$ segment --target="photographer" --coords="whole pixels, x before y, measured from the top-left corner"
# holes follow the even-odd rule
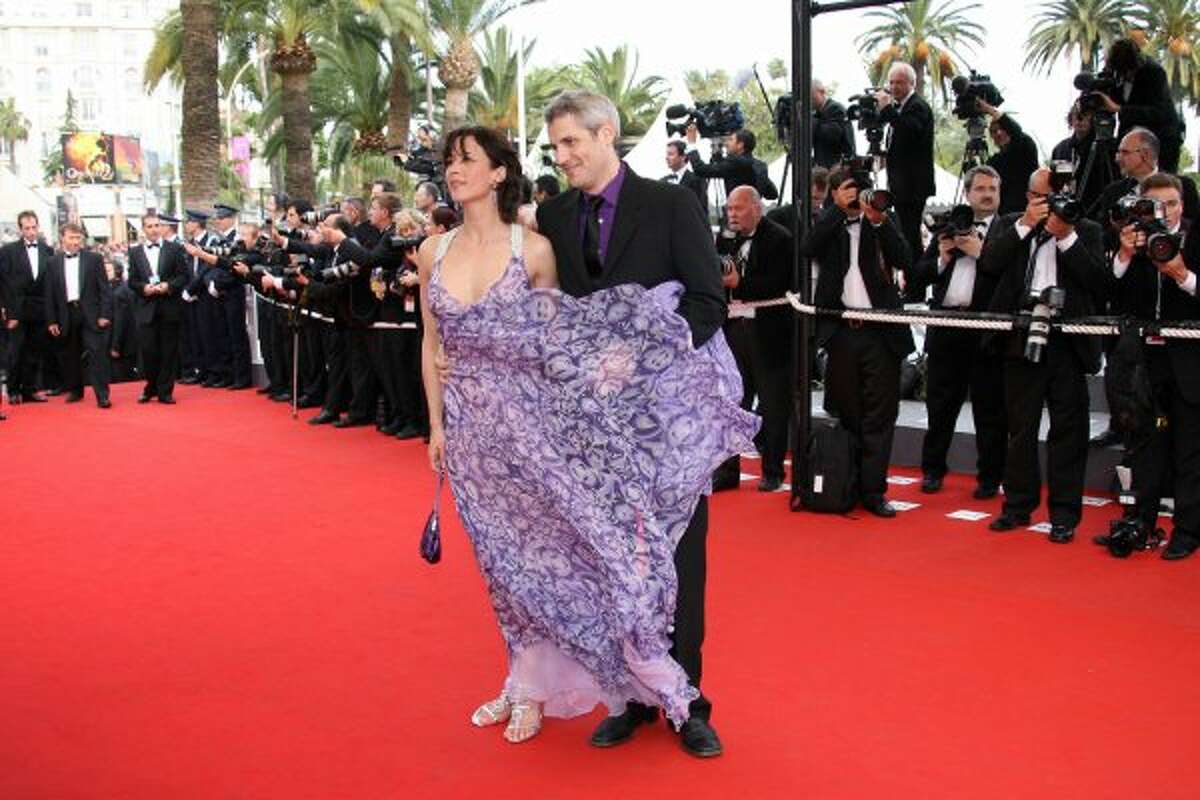
[[[430,181],[421,181],[414,191],[413,200],[413,205],[415,209],[427,217],[441,204],[441,194],[437,184]]]
[[[1123,137],[1136,127],[1146,128],[1153,132],[1161,144],[1159,161],[1164,172],[1173,173],[1178,170],[1185,126],[1176,109],[1170,90],[1165,70],[1143,52],[1133,39],[1121,38],[1111,44],[1106,55],[1105,71],[1096,77],[1101,81],[1095,93],[1102,110],[1119,115],[1118,137]]]
[[[1053,193],[1050,170],[1042,167],[1031,175],[1025,212],[1002,218],[999,231],[977,269],[999,281],[989,309],[994,312],[1022,314],[1024,325],[986,341],[996,345],[1004,359],[1004,382],[1009,434],[1004,482],[1005,498],[1001,515],[988,526],[994,531],[1007,531],[1030,525],[1030,516],[1040,501],[1041,481],[1038,459],[1038,437],[1043,407],[1048,407],[1051,431],[1047,442],[1050,542],[1070,543],[1081,515],[1089,429],[1089,400],[1085,376],[1099,370],[1100,350],[1096,337],[1064,334],[1056,329],[1047,331],[1051,316],[1084,317],[1095,313],[1094,290],[1105,281],[1102,233],[1098,225],[1084,218],[1074,199]]]
[[[1028,184],[1029,177],[1039,166],[1038,148],[1036,143],[1011,116],[981,99],[977,99],[977,106],[990,118],[989,131],[992,140],[998,149],[987,161],[987,165],[999,174],[1001,194],[998,213],[1002,215],[1020,211],[1025,207],[1024,189]]]
[[[812,131],[814,164],[830,169],[844,158],[855,154],[855,141],[853,125],[847,118],[845,107],[828,96],[826,88],[820,80],[813,80],[811,86],[811,94],[814,118]]]
[[[662,178],[663,182],[676,184],[689,189],[697,196],[706,219],[708,218],[708,211],[707,182],[688,169],[688,159],[686,146],[683,141],[673,140],[666,144],[666,162],[670,172]]]
[[[889,89],[876,94],[880,122],[891,125],[887,143],[888,186],[895,195],[895,214],[910,251],[915,254],[923,251],[921,226],[926,200],[935,194],[934,169],[934,121],[931,108],[925,100],[915,93],[916,73],[909,63],[895,62],[890,69],[888,77]]]
[[[1200,543],[1200,477],[1195,467],[1200,450],[1200,343],[1185,339],[1167,339],[1143,331],[1139,346],[1151,406],[1126,419],[1135,507],[1108,535],[1095,537],[1096,543],[1109,546],[1116,556],[1143,548],[1155,531],[1161,498],[1170,493],[1175,497],[1175,534],[1162,557],[1171,560],[1188,557]],[[1119,249],[1110,262],[1122,311],[1142,320],[1166,323],[1200,318],[1195,294],[1200,251],[1191,235],[1185,238],[1182,214],[1182,187],[1177,177],[1158,172],[1142,180],[1140,195],[1144,203],[1131,204],[1128,223],[1121,228]],[[1125,375],[1126,383],[1138,384],[1138,375]],[[1127,402],[1114,407],[1114,413],[1130,408]],[[1136,392],[1137,385],[1126,387],[1126,395]]]
[[[773,200],[778,198],[778,191],[769,177],[765,163],[753,157],[753,152],[756,146],[756,138],[753,132],[745,129],[737,130],[725,139],[726,155],[716,154],[708,165],[703,162],[696,148],[699,131],[694,123],[688,126],[686,133],[688,144],[688,159],[694,174],[701,179],[722,179],[727,197],[739,186],[750,186],[756,188],[764,199]]]
[[[1092,218],[1103,225],[1109,223],[1108,214],[1121,198],[1137,190],[1139,183],[1151,175],[1162,172],[1160,162],[1160,141],[1152,131],[1144,128],[1134,128],[1121,139],[1115,156],[1122,178],[1107,185],[1090,211]],[[1183,204],[1183,218],[1192,222],[1200,210],[1200,201],[1195,184],[1189,178],[1181,177]],[[1116,229],[1109,229],[1111,249],[1116,247]]]
[[[923,493],[935,493],[941,489],[947,469],[947,457],[963,402],[970,397],[976,437],[977,463],[977,487],[974,493],[975,500],[996,497],[1004,472],[1007,430],[1003,396],[1003,365],[999,358],[983,350],[981,331],[946,327],[929,327],[925,340],[928,372],[926,398],[928,425],[922,448]],[[936,229],[929,246],[909,276],[909,284],[918,287],[933,286],[930,309],[986,312],[996,287],[998,276],[981,271],[979,265],[987,259],[1002,228],[998,221],[997,210],[1003,191],[1003,179],[993,168],[983,165],[968,171],[962,178],[967,206],[956,207]]]
[[[723,260],[723,282],[730,299],[724,331],[737,362],[743,385],[742,405],[746,410],[757,409],[763,420],[761,433],[762,477],[758,485],[758,491],[774,491],[782,486],[791,410],[788,367],[790,354],[791,312],[787,307],[747,308],[742,302],[773,299],[782,296],[791,286],[793,242],[791,232],[764,218],[761,195],[752,187],[738,187],[727,199],[728,228],[737,234]],[[725,463],[714,477],[714,487],[724,483],[734,489],[740,484],[740,459],[735,455]]]
[[[1067,123],[1072,135],[1056,144],[1050,157],[1054,161],[1067,161],[1073,164],[1076,183],[1076,193],[1085,208],[1091,208],[1109,181],[1111,165],[1094,163],[1085,187],[1077,185],[1083,177],[1083,171],[1087,166],[1093,145],[1096,141],[1092,113],[1081,109],[1079,103],[1075,101],[1067,114]]]
[[[864,508],[879,517],[895,517],[896,511],[886,499],[886,479],[899,403],[900,363],[914,348],[911,330],[906,326],[819,317],[817,322],[816,341],[828,351],[826,406],[845,428],[855,434],[860,442],[859,484]],[[833,203],[821,211],[802,244],[805,252],[821,270],[814,303],[821,308],[848,309],[900,309],[901,299],[894,280],[895,271],[906,272],[912,264],[909,249],[891,215],[875,207],[873,195],[861,194],[859,187],[870,175],[859,175],[841,165],[829,175]]]

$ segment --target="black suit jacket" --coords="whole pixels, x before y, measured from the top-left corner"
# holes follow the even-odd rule
[[[855,142],[852,124],[847,120],[845,107],[830,98],[822,107],[814,110],[814,124],[812,133],[815,163],[826,168],[834,167],[843,157],[855,155]]]
[[[986,163],[995,169],[1001,177],[999,214],[1006,214],[1024,210],[1027,200],[1026,196],[1030,175],[1040,166],[1037,144],[1009,114],[1002,114],[996,123],[1010,136],[1010,142],[1001,150],[992,155]]]
[[[707,219],[708,212],[707,181],[699,177],[693,172],[689,170],[685,170],[681,175],[678,185],[690,190],[696,195],[701,205],[702,211]],[[668,183],[674,183],[670,174],[661,179]]]
[[[764,199],[773,200],[778,198],[778,189],[768,177],[766,163],[747,155],[729,154],[723,157],[714,159],[707,164],[702,161],[697,151],[693,150],[688,152],[688,160],[695,175],[704,179],[722,179],[727,195],[738,187],[743,185],[755,187]]]
[[[1187,339],[1172,338],[1167,340],[1168,351],[1176,381],[1184,397],[1191,403],[1200,403],[1200,341]],[[1200,320],[1200,299],[1184,292],[1171,280],[1163,280],[1162,319],[1171,321]],[[1194,229],[1186,235],[1183,253],[1186,267],[1200,279],[1200,233]]]
[[[858,265],[874,309],[900,309],[903,305],[894,277],[896,271],[907,273],[912,264],[909,248],[893,218],[889,216],[878,228],[862,218],[858,258]],[[802,245],[806,254],[817,262],[820,270],[814,302],[820,308],[845,309],[842,299],[844,279],[849,268],[850,240],[846,227],[847,215],[835,205],[823,209],[817,216]],[[900,359],[915,350],[910,327],[903,325],[884,324],[882,328],[888,348]],[[818,345],[825,346],[841,326],[840,319],[819,316],[817,326]]]
[[[1096,295],[1109,280],[1104,261],[1103,235],[1099,225],[1085,218],[1076,226],[1077,240],[1067,251],[1057,253],[1057,285],[1065,290],[1066,296],[1062,316],[1069,319],[1094,315],[1098,307]],[[977,270],[999,280],[988,310],[1000,313],[1017,313],[1022,309],[1031,247],[1036,237],[1032,231],[1023,241],[1014,226],[1021,214],[1011,214],[999,220],[1000,230],[988,250],[979,261]],[[1080,359],[1086,373],[1093,374],[1099,371],[1101,347],[1097,336],[1070,335],[1069,340]],[[984,339],[991,340],[1003,355],[1014,358],[1022,358],[1024,335],[1016,330]]]
[[[162,241],[160,245],[158,264],[158,275],[160,282],[166,283],[169,288],[168,294],[148,297],[143,293],[151,278],[149,262],[144,243],[129,249],[129,268],[128,283],[135,296],[135,317],[139,325],[150,325],[157,321],[177,322],[181,319],[182,309],[181,293],[188,285],[187,255],[182,247],[174,243]]]
[[[1077,186],[1087,165],[1095,139],[1093,133],[1081,140],[1072,135],[1056,144],[1051,153],[1051,160],[1072,161],[1075,165],[1074,175]],[[1105,159],[1103,152],[1097,150],[1096,159],[1088,176],[1087,185],[1076,191],[1077,195],[1086,208],[1091,208],[1109,181],[1109,176],[1115,174],[1115,164],[1103,163]]]
[[[901,111],[896,104],[889,105],[880,113],[880,119],[891,126],[887,157],[888,187],[896,196],[898,203],[922,203],[929,197],[935,195],[934,170],[934,121],[932,111],[927,102],[914,92]]]
[[[40,266],[38,276],[35,281],[23,238],[0,247],[0,307],[5,310],[6,318],[30,322],[41,322],[45,321],[44,300],[45,275],[48,263],[54,254],[54,250],[42,241],[38,241],[39,262]]]
[[[81,311],[85,325],[94,332],[101,332],[97,321],[102,318],[112,321],[114,313],[112,290],[100,255],[83,249],[79,254],[79,286]],[[64,269],[65,255],[60,251],[49,260],[44,291],[47,324],[58,324],[64,337],[69,334],[70,327],[65,274]]]
[[[694,347],[702,345],[721,328],[727,314],[719,262],[709,226],[691,192],[685,188],[639,177],[628,167],[618,199],[612,233],[605,254],[604,269],[597,280],[587,274],[579,228],[581,192],[573,188],[537,207],[538,230],[552,242],[561,290],[576,297],[616,285],[636,283],[648,288],[670,281],[680,281],[685,288],[677,311],[690,326]]]
[[[734,298],[746,301],[758,301],[778,298],[792,288],[793,236],[783,226],[764,217],[755,230],[746,263],[738,285],[732,292]],[[790,352],[792,311],[790,306],[756,309],[753,329],[755,340],[760,352],[768,362],[776,366],[786,365]]]
[[[1135,127],[1144,127],[1150,129],[1163,141],[1182,141],[1185,125],[1176,110],[1165,71],[1162,66],[1147,58],[1134,74],[1131,91],[1128,100],[1124,100],[1120,94],[1113,99],[1120,105],[1117,139],[1122,137]]]
[[[112,332],[111,349],[119,353],[122,358],[131,357],[137,354],[137,325],[135,314],[137,299],[133,291],[127,283],[113,282],[112,287],[114,314],[112,322]]]

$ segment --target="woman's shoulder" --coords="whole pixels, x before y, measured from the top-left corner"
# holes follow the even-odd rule
[[[437,234],[427,237],[418,248],[417,259],[419,271],[425,271],[431,269],[437,253],[442,246],[442,242],[450,235],[450,232],[441,234]]]
[[[540,257],[553,257],[553,250],[551,242],[547,237],[536,231],[527,228],[524,233],[524,251],[527,258]]]

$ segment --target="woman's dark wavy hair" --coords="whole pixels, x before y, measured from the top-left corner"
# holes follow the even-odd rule
[[[517,213],[522,200],[522,174],[519,156],[508,140],[495,130],[481,126],[463,126],[452,131],[446,136],[442,154],[443,165],[449,163],[451,155],[465,156],[464,141],[468,138],[473,139],[485,153],[492,168],[505,167],[506,175],[496,191],[498,208],[502,220],[507,223],[516,223]]]

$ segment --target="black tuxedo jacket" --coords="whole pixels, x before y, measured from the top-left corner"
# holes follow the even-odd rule
[[[604,288],[634,283],[650,288],[669,281],[680,281],[685,288],[677,311],[691,327],[693,345],[699,347],[721,328],[727,314],[719,261],[708,224],[689,189],[639,177],[627,165],[601,275],[593,280],[587,273],[579,227],[581,192],[573,188],[537,207],[538,230],[552,242],[561,289],[576,298]]]
[[[1066,296],[1062,316],[1069,319],[1094,315],[1098,307],[1097,296],[1110,281],[1104,262],[1103,234],[1099,225],[1085,218],[1076,226],[1077,240],[1067,251],[1057,253],[1057,285],[1065,290]],[[1022,309],[1030,251],[1037,234],[1031,233],[1022,241],[1014,227],[1021,214],[1012,214],[992,223],[1000,226],[999,232],[979,261],[977,271],[994,277],[998,283],[988,310],[999,313],[1017,313]],[[1088,374],[1099,372],[1101,347],[1097,336],[1070,335],[1069,339]],[[1016,330],[993,337],[985,336],[985,340],[995,342],[1002,354],[1008,357],[1022,358],[1024,335]]]
[[[146,296],[142,293],[151,280],[150,265],[144,243],[129,249],[129,268],[128,283],[135,296],[134,312],[138,325],[150,325],[157,321],[178,322],[181,318],[182,303],[180,296],[188,284],[187,256],[182,247],[174,243],[161,241],[158,263],[158,278],[169,286],[169,292],[165,295]]]
[[[814,111],[814,124],[812,133],[815,163],[826,168],[834,167],[843,157],[855,155],[855,142],[852,124],[847,120],[845,107],[830,98],[822,107]]]
[[[986,163],[996,170],[1001,178],[1000,190],[1001,194],[999,213],[1006,214],[1024,210],[1027,202],[1026,194],[1030,175],[1039,167],[1039,158],[1037,144],[1010,115],[1004,114],[999,117],[997,124],[1010,136],[1010,142],[1001,150],[992,155]]]
[[[752,238],[748,258],[738,285],[732,293],[735,298],[746,301],[758,301],[778,298],[792,288],[793,236],[783,226],[764,217],[759,223]],[[792,311],[790,306],[756,309],[753,329],[757,347],[767,362],[776,366],[786,365],[790,352]]]
[[[1135,127],[1144,127],[1150,129],[1163,141],[1181,141],[1184,133],[1184,124],[1177,112],[1172,98],[1166,73],[1162,66],[1148,59],[1135,72],[1128,100],[1124,100],[1120,93],[1114,99],[1120,106],[1117,136],[1118,140]]]
[[[1176,381],[1185,399],[1191,403],[1200,403],[1200,341],[1187,339],[1172,338],[1167,340],[1168,352]],[[1200,320],[1200,299],[1181,290],[1173,280],[1165,279],[1163,283],[1162,318],[1169,321]],[[1186,234],[1183,254],[1186,267],[1200,279],[1200,234],[1194,227]]]
[[[934,171],[934,121],[932,111],[927,102],[914,92],[900,112],[897,104],[888,105],[880,114],[880,119],[891,126],[887,155],[888,188],[896,195],[897,202],[903,204],[923,202],[935,194]]]
[[[83,249],[79,254],[79,286],[81,311],[86,327],[95,332],[99,332],[98,320],[102,318],[112,321],[114,313],[112,290],[100,255]],[[70,327],[64,267],[65,255],[60,251],[49,260],[45,286],[46,323],[59,325],[62,337],[68,335]]]
[[[54,250],[42,241],[38,240],[39,264],[38,279],[34,279],[32,268],[23,239],[19,239],[0,248],[0,308],[4,309],[8,319],[32,322],[41,322],[45,321],[44,298],[45,277],[48,263],[54,254]]]
[[[707,219],[708,213],[707,181],[699,177],[693,172],[689,170],[685,170],[681,175],[679,185],[692,191],[697,197],[701,205],[701,209]],[[674,183],[671,179],[672,176],[669,174],[662,179],[665,183]]]
[[[715,158],[707,164],[702,161],[697,151],[693,150],[688,152],[688,160],[695,175],[703,179],[722,179],[727,195],[738,187],[743,185],[755,187],[764,199],[773,200],[778,198],[778,189],[769,178],[766,163],[749,155],[729,154],[721,158]]]
[[[133,291],[127,283],[112,282],[112,289],[114,312],[112,323],[112,332],[111,349],[119,353],[123,357],[135,356],[137,352],[137,325],[135,314],[137,299]]]
[[[903,304],[894,279],[895,271],[907,273],[912,264],[909,248],[893,218],[889,216],[878,228],[862,217],[858,259],[858,265],[874,309],[900,309]],[[804,252],[818,263],[820,271],[814,302],[820,308],[844,309],[842,298],[844,280],[849,267],[850,239],[846,229],[847,215],[836,205],[821,210],[803,242]],[[897,357],[902,358],[915,350],[910,327],[903,325],[884,324],[882,328],[887,346]],[[835,318],[818,317],[817,340],[819,345],[825,346],[841,326],[841,321]]]

